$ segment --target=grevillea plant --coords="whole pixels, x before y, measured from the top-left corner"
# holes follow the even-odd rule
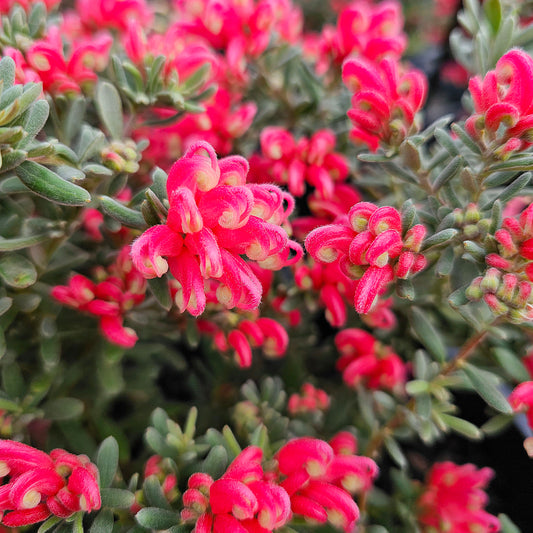
[[[341,531],[347,533],[526,533],[531,530],[529,457],[533,457],[533,31],[531,2],[516,0],[373,0],[161,0],[0,1],[0,525],[3,531],[50,533],[144,533],[296,533]]]

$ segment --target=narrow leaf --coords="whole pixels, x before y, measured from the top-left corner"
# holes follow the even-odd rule
[[[99,117],[113,139],[121,139],[123,135],[123,121],[122,106],[120,96],[116,88],[110,82],[102,81],[97,84],[95,99],[96,106]]]
[[[442,420],[449,428],[462,435],[473,440],[478,440],[482,439],[483,435],[481,431],[473,424],[463,419],[450,415],[442,413],[440,416]]]
[[[108,436],[101,444],[98,450],[96,462],[100,475],[100,486],[106,488],[110,486],[115,476],[118,467],[119,455],[119,447],[116,439],[112,436]]]
[[[138,512],[135,516],[135,518],[140,525],[146,528],[154,530],[166,530],[180,522],[179,516],[177,512],[153,507],[145,507]]]
[[[123,489],[109,488],[101,488],[101,494],[102,506],[109,507],[115,509],[129,509],[133,504],[135,500],[135,495],[131,492],[127,490]]]
[[[104,509],[99,512],[91,526],[88,533],[110,533],[113,531],[114,523],[114,519],[113,512],[109,509]]]
[[[37,272],[35,267],[32,262],[22,255],[14,254],[7,254],[0,258],[0,278],[9,286],[19,289],[24,289],[34,284],[37,279]]]
[[[147,226],[141,212],[135,210],[127,207],[120,202],[108,196],[100,196],[99,199],[102,210],[107,214],[124,225],[130,227],[138,229],[146,229]]]
[[[421,310],[415,307],[411,310],[413,318],[411,322],[413,330],[421,342],[430,353],[441,363],[445,361],[446,357],[446,347],[440,335],[428,319],[426,314]]]

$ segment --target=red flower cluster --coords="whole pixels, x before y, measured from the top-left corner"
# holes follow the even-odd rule
[[[366,58],[373,61],[377,61],[387,56],[400,57],[407,45],[406,35],[402,32],[403,26],[402,8],[400,4],[394,1],[385,1],[374,4],[366,0],[357,0],[345,8],[339,13],[337,26],[326,25],[319,36],[313,35],[306,36],[306,47],[312,56],[316,56],[318,74],[323,74],[327,72],[332,64],[340,66],[346,57],[350,56]]]
[[[486,262],[490,267],[485,274],[474,279],[466,292],[468,298],[472,300],[484,300],[494,314],[499,315],[506,315],[511,321],[519,323],[533,319],[533,296],[532,292],[533,274],[533,204],[523,210],[518,218],[512,217],[507,217],[503,220],[502,228],[496,231],[494,235],[499,253],[491,253],[486,256]]]
[[[349,328],[338,333],[335,338],[335,344],[341,356],[337,362],[337,367],[343,374],[343,381],[352,388],[362,384],[371,389],[402,390],[406,380],[406,365],[398,355],[389,347],[383,345],[369,333],[361,329]]]
[[[306,249],[315,260],[325,263],[338,263],[342,272],[352,280],[358,280],[354,295],[354,308],[359,313],[367,313],[372,309],[377,297],[385,291],[390,282],[396,278],[405,279],[423,269],[427,261],[419,251],[426,231],[424,226],[420,224],[413,226],[402,236],[401,215],[395,208],[387,206],[380,207],[368,202],[359,202],[350,209],[347,217],[340,218],[338,222],[317,228],[308,235],[305,242]]]
[[[326,411],[330,405],[330,398],[324,390],[316,388],[310,383],[304,383],[301,388],[301,394],[294,393],[289,398],[287,406],[288,410],[291,415],[320,411]]]
[[[50,295],[62,304],[99,317],[99,326],[104,337],[112,343],[128,348],[133,347],[138,339],[137,334],[130,328],[123,326],[124,317],[129,310],[144,301],[146,288],[146,281],[140,272],[134,267],[130,254],[130,247],[126,246],[121,251],[115,262],[107,270],[100,268],[96,271],[100,281],[95,283],[83,275],[75,274],[69,281],[68,286],[54,286]]]
[[[524,150],[533,144],[533,104],[531,96],[533,92],[533,60],[525,51],[518,49],[513,49],[501,57],[498,61],[495,69],[488,72],[482,80],[478,75],[470,80],[469,87],[473,99],[475,110],[475,114],[468,118],[465,124],[466,129],[472,138],[478,142],[483,148],[495,154],[501,158],[505,158],[514,152]]]
[[[526,414],[528,423],[531,429],[533,429],[533,381],[528,381],[520,384],[513,390],[509,396],[508,400],[510,404],[515,412],[522,412]]]
[[[287,185],[290,192],[295,196],[304,196],[306,182],[315,188],[320,198],[330,199],[333,195],[335,183],[343,181],[347,178],[349,170],[348,162],[343,155],[334,151],[336,140],[334,133],[326,129],[317,131],[310,139],[303,137],[296,141],[291,133],[283,128],[275,126],[270,126],[263,129],[260,136],[262,155],[255,155],[250,160],[252,181],[273,181],[278,184]]]
[[[354,441],[341,436],[335,448],[322,440],[310,438],[301,438],[291,441],[281,448],[276,455],[278,469],[265,472],[261,464],[263,450],[254,446],[248,447],[238,455],[221,478],[215,481],[207,474],[196,473],[189,478],[188,488],[183,495],[184,509],[180,515],[184,521],[196,521],[195,533],[224,533],[228,531],[235,533],[266,533],[281,527],[295,514],[318,523],[329,523],[347,532],[351,532],[359,516],[359,511],[350,494],[369,489],[378,472],[376,464],[372,459],[353,455]]]
[[[500,524],[498,519],[484,510],[488,498],[484,490],[493,474],[492,470],[488,468],[477,469],[473,464],[467,464],[460,466],[450,462],[443,462],[434,465],[428,475],[424,491],[418,501],[419,511],[418,519],[425,533],[437,531],[449,531],[455,533],[470,533],[474,531],[481,533],[499,532]]]
[[[7,440],[0,440],[0,473],[3,481],[0,487],[0,502],[1,524],[10,527],[20,527],[43,521],[51,515],[66,518],[79,511],[91,512],[100,508],[101,504],[98,482],[99,475],[96,466],[90,462],[88,457],[84,455],[77,456],[60,449],[53,450],[49,455],[23,443]]]
[[[94,84],[98,78],[96,72],[104,69],[108,62],[112,39],[110,35],[104,34],[69,41],[67,56],[63,52],[64,47],[61,28],[54,26],[47,29],[46,38],[33,42],[23,55],[18,49],[7,47],[3,49],[3,55],[11,57],[15,61],[16,69],[16,79],[17,83],[37,82],[42,81],[44,90],[53,94],[80,93],[86,84]]]
[[[343,65],[342,76],[344,82],[353,93],[352,107],[347,113],[353,125],[351,135],[354,140],[366,144],[372,151],[376,151],[380,143],[397,148],[408,135],[413,134],[418,128],[415,120],[416,114],[424,105],[427,94],[427,81],[423,73],[415,69],[405,70],[395,58],[386,58],[378,63],[362,58],[348,58]]]
[[[208,143],[200,142],[191,146],[185,155],[175,163],[170,172],[167,183],[169,207],[166,223],[153,226],[146,231],[133,243],[131,253],[135,266],[147,278],[160,277],[169,270],[180,285],[175,300],[181,312],[187,310],[196,317],[204,311],[206,304],[205,280],[213,279],[219,283],[216,293],[217,300],[227,308],[255,309],[259,304],[262,294],[262,285],[242,255],[268,269],[275,270],[296,262],[304,252],[296,242],[290,240],[281,225],[286,221],[294,205],[293,198],[273,185],[247,184],[248,162],[242,157],[232,156],[217,160],[216,153]]]
[[[265,317],[250,317],[239,322],[238,326],[227,333],[211,321],[203,320],[198,320],[196,324],[199,330],[213,338],[215,346],[222,352],[233,350],[236,360],[241,368],[249,367],[252,362],[252,348],[260,347],[267,357],[276,358],[284,356],[289,343],[289,337],[284,327],[276,320]]]

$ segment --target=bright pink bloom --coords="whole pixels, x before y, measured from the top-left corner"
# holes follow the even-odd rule
[[[477,469],[473,464],[457,465],[451,462],[442,462],[434,465],[428,475],[423,493],[418,501],[419,513],[417,518],[425,533],[436,531],[452,531],[456,533],[470,533],[473,529],[482,533],[496,532],[500,530],[500,524],[498,519],[484,510],[488,498],[484,490],[493,475],[492,469],[487,468]]]
[[[518,385],[511,393],[509,397],[509,402],[515,412],[525,412],[529,425],[533,430],[533,381],[528,381]]]
[[[146,288],[146,281],[140,272],[134,267],[130,254],[130,247],[126,246],[122,249],[114,263],[107,270],[99,268],[100,281],[96,284],[84,276],[77,274],[71,277],[67,286],[54,286],[51,292],[51,296],[64,305],[98,316],[100,329],[104,337],[112,343],[123,347],[130,348],[134,346],[138,338],[135,332],[130,328],[122,326],[126,314],[130,309],[144,301]]]
[[[321,389],[316,388],[310,383],[304,383],[301,388],[301,393],[299,394],[295,393],[291,395],[288,401],[287,407],[290,414],[293,415],[305,413],[311,413],[321,411],[326,411],[329,407],[330,403],[330,399],[326,392]]]
[[[185,156],[176,162],[170,172],[167,183],[167,191],[170,205],[166,224],[152,226],[135,241],[132,247],[132,257],[136,266],[146,278],[160,277],[169,269],[180,286],[175,299],[181,313],[186,309],[196,317],[204,311],[206,302],[205,280],[211,279],[219,282],[215,298],[227,308],[254,309],[259,305],[263,288],[247,262],[240,256],[244,255],[264,268],[278,269],[297,261],[302,253],[300,246],[289,238],[281,227],[292,210],[293,202],[288,195],[272,185],[246,185],[248,165],[244,158],[233,156],[218,161],[214,150],[208,143],[200,142],[190,147]]]
[[[296,141],[290,132],[280,127],[270,126],[263,129],[260,138],[262,154],[254,156],[250,159],[252,180],[258,182],[266,182],[273,181],[278,184],[286,185],[291,193],[296,196],[301,196],[305,193],[306,183],[314,187],[319,197],[328,200],[333,196],[335,184],[343,181],[348,177],[349,166],[345,157],[341,154],[334,151],[336,140],[334,133],[330,130],[319,130],[309,139],[304,137]]]
[[[379,295],[385,292],[390,282],[397,278],[404,279],[425,268],[426,260],[419,252],[426,229],[421,225],[412,226],[402,238],[401,216],[397,210],[388,206],[380,207],[368,202],[360,202],[352,206],[346,218],[340,218],[338,223],[322,226],[311,231],[304,242],[309,253],[315,260],[325,263],[337,263],[344,274],[357,282],[354,294],[354,308],[359,313],[368,313],[376,303]]]
[[[409,135],[417,131],[416,114],[424,105],[427,93],[427,81],[423,73],[415,69],[405,70],[394,58],[385,58],[378,64],[362,58],[349,58],[344,62],[342,73],[343,81],[354,94],[352,98],[352,107],[347,114],[354,126],[350,134],[354,140],[366,144],[374,152],[382,143],[387,146],[398,146]]]
[[[512,153],[526,149],[533,143],[532,135],[533,129],[533,59],[524,51],[520,49],[513,49],[502,56],[498,61],[495,69],[488,72],[482,80],[478,75],[470,80],[469,87],[474,103],[475,113],[466,120],[465,127],[469,134],[483,147],[489,149],[499,157],[505,159]]]
[[[89,31],[100,30],[104,28],[113,28],[121,31],[125,31],[130,20],[139,20],[148,25],[153,17],[152,11],[147,3],[143,0],[76,0],[76,13],[83,13],[83,24]]]
[[[0,0],[0,14],[4,15],[8,15],[12,8],[15,4],[19,5],[28,13],[37,2],[37,0]],[[52,10],[60,3],[60,0],[46,0],[42,3],[44,3],[48,12]]]
[[[341,355],[337,363],[337,367],[343,374],[343,379],[348,386],[357,387],[361,382],[371,389],[380,389],[397,390],[403,388],[406,380],[406,365],[392,349],[383,345],[369,333],[359,329],[349,328],[338,333],[335,338],[335,344]]]
[[[0,440],[0,469],[4,482],[0,487],[0,510],[3,516],[1,522],[8,527],[19,527],[43,521],[52,514],[62,518],[68,517],[79,511],[91,512],[100,508],[101,504],[98,482],[98,470],[85,455],[74,455],[60,449],[53,450],[49,455],[22,443],[8,440]]]

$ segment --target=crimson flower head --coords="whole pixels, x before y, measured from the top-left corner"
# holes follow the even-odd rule
[[[424,533],[429,533],[435,531],[447,531],[460,533],[474,531],[481,533],[488,533],[500,531],[500,524],[498,519],[484,510],[488,498],[484,491],[494,472],[488,468],[477,469],[473,464],[457,465],[451,462],[435,463],[429,473],[423,493],[418,501],[419,511],[418,520]]]
[[[344,82],[353,93],[352,100],[352,107],[347,113],[353,125],[351,136],[357,142],[366,144],[372,151],[376,151],[380,144],[397,147],[409,135],[417,131],[416,114],[424,105],[427,94],[427,80],[423,73],[415,69],[405,69],[397,59],[387,57],[378,63],[362,58],[349,58],[343,63],[342,76]]]
[[[469,89],[474,103],[475,113],[466,120],[465,127],[469,134],[486,149],[504,159],[514,152],[524,150],[533,144],[533,58],[521,49],[513,49],[502,56],[498,61],[495,69],[488,72],[482,80],[478,75],[469,81]]]
[[[388,206],[379,207],[369,202],[359,202],[351,207],[346,217],[339,217],[338,222],[319,227],[310,232],[305,241],[306,249],[315,260],[324,263],[337,263],[345,276],[358,282],[354,294],[354,308],[359,313],[368,313],[376,303],[378,296],[385,292],[389,284],[396,278],[405,279],[423,269],[427,263],[424,256],[419,253],[426,231],[424,225],[416,224],[403,234],[400,214],[395,208]]]
[[[99,474],[95,465],[90,462],[86,455],[74,455],[61,449],[54,449],[49,455],[26,444],[9,440],[0,440],[0,474],[3,482],[0,486],[0,511],[2,515],[1,524],[10,527],[20,527],[43,521],[52,515],[65,519],[79,511],[91,512],[100,508],[101,502],[98,481]]]
[[[131,253],[135,266],[147,278],[160,277],[169,270],[180,285],[174,297],[180,312],[187,310],[194,316],[200,315],[206,307],[206,293],[204,281],[217,280],[216,299],[227,308],[255,309],[259,304],[262,294],[262,286],[254,271],[242,256],[270,270],[276,270],[297,261],[303,252],[299,244],[289,239],[283,226],[294,206],[294,199],[274,185],[260,184],[247,184],[248,162],[240,156],[231,156],[218,160],[212,146],[204,141],[192,145],[181,159],[176,162],[170,171],[167,183],[169,206],[166,222],[149,228],[133,243]]]

